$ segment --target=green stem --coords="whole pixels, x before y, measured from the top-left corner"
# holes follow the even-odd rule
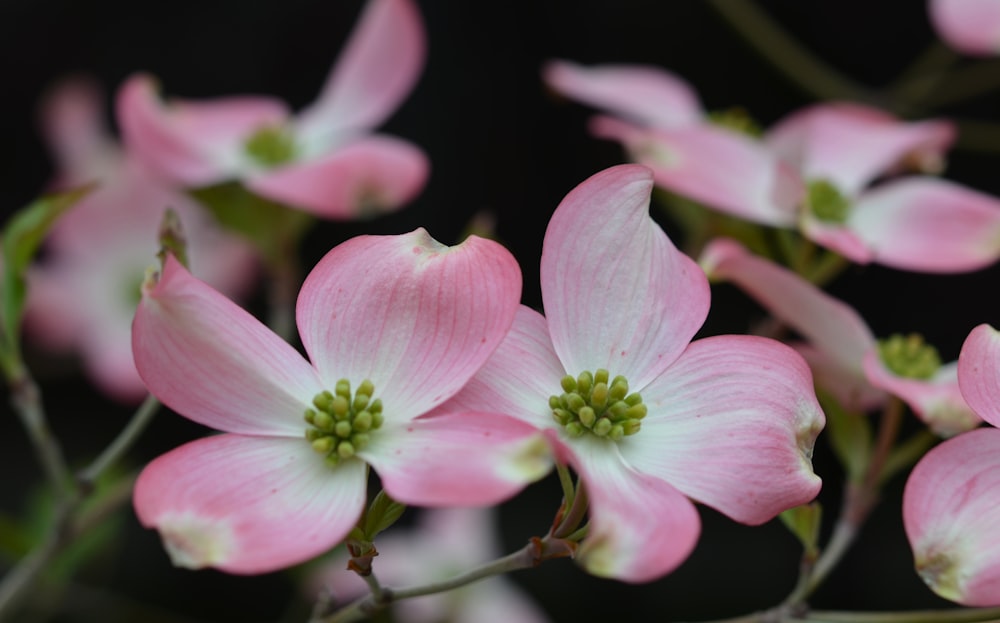
[[[893,102],[898,110],[912,113],[920,110],[919,104],[939,87],[941,82],[947,75],[948,68],[961,58],[952,49],[939,41],[935,41],[919,56],[884,90],[887,95],[886,100]]]
[[[565,508],[568,509],[573,505],[575,494],[575,488],[571,474],[566,466],[557,462],[556,469],[563,493]]]
[[[73,495],[70,473],[65,461],[61,446],[51,431],[44,409],[39,388],[30,374],[23,366],[19,365],[15,373],[9,380],[12,404],[23,424],[49,481],[55,493],[57,501],[63,502]]]
[[[958,131],[958,137],[954,148],[975,152],[995,153],[1000,152],[1000,124],[983,121],[959,120],[955,121]]]
[[[556,538],[571,540],[570,535],[576,532],[588,509],[589,502],[585,487],[580,483],[576,489],[576,495],[573,502],[560,522],[552,532],[552,536]]]
[[[992,91],[1000,86],[1000,60],[988,60],[974,63],[950,74],[936,86],[926,99],[925,108],[929,110],[939,108],[965,100]]]
[[[77,481],[85,488],[89,489],[107,469],[123,457],[146,429],[159,409],[160,402],[150,394],[135,412],[126,426],[102,453],[84,469],[77,474]]]
[[[826,623],[983,623],[994,622],[1000,619],[1000,608],[955,608],[957,609],[898,612],[853,612],[831,611],[812,611],[803,620],[807,622]]]

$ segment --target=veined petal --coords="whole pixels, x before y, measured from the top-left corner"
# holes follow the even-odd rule
[[[230,97],[207,101],[174,100],[168,103],[161,102],[153,77],[140,74],[129,78],[120,89],[117,104],[118,119],[126,146],[154,171],[176,182],[192,185],[208,185],[234,177],[254,168],[250,158],[245,152],[245,143],[256,130],[283,126],[289,114],[284,104],[275,99],[257,96]]]
[[[245,180],[247,187],[258,194],[288,205],[295,206],[324,218],[341,220],[356,219],[392,211],[401,207],[414,198],[425,185],[430,166],[426,155],[414,144],[387,136],[369,136],[361,139],[318,158],[294,163],[276,169],[261,171]]]
[[[302,437],[306,426],[301,418],[315,395],[324,389],[316,372],[298,352],[240,307],[188,273],[173,256],[169,256],[157,284],[143,293],[133,325],[133,350],[137,369],[150,391],[168,406],[188,418],[219,430],[246,434]]]
[[[939,178],[923,177],[909,177],[881,185],[859,197],[849,217],[848,225],[872,248],[873,261],[902,270],[942,273],[971,271],[987,266],[1000,258],[1000,199]]]
[[[953,48],[970,55],[995,55],[1000,53],[1000,3],[993,0],[931,0],[928,5],[932,25],[944,41]]]
[[[338,60],[328,77],[317,100],[298,115],[296,122],[297,134],[308,143],[329,143],[338,131],[372,128],[382,123],[401,103],[418,79],[426,54],[426,44],[422,21],[415,3],[410,0],[369,0]]]
[[[932,590],[944,598],[969,606],[1000,606],[1000,430],[980,429],[959,435],[930,450],[913,469],[905,487],[903,501],[904,526],[913,551],[917,571]]]
[[[1000,333],[988,324],[981,324],[973,329],[963,344],[958,361],[958,381],[962,395],[973,410],[984,420],[995,426],[1000,426]]]
[[[798,173],[771,153],[761,144],[744,135],[707,124],[668,128],[641,128],[611,117],[597,117],[592,120],[591,132],[598,137],[622,142],[632,159],[651,168],[657,185],[726,213],[758,223],[787,227],[794,226],[797,208],[806,191]]]
[[[193,441],[153,460],[142,472],[135,486],[134,507],[142,525],[158,530],[175,565],[192,568],[213,567],[232,573],[255,574],[278,570],[311,559],[338,544],[358,521],[366,499],[366,465],[358,460],[345,461],[332,470],[304,439],[293,439],[221,435]]]
[[[853,308],[827,294],[789,270],[751,253],[734,240],[719,239],[708,244],[700,261],[711,278],[731,282],[752,297],[776,318],[794,329],[845,371],[857,377],[864,377],[861,366],[863,357],[876,343],[871,331]]]
[[[875,255],[869,244],[855,228],[844,224],[825,222],[816,218],[810,214],[804,214],[800,222],[800,229],[807,238],[833,251],[857,264],[868,264],[874,260]]]
[[[549,87],[563,95],[585,104],[648,126],[666,128],[697,124],[702,121],[704,114],[696,93],[685,81],[670,72],[654,66],[632,65],[602,65],[587,67],[568,61],[557,60],[548,62],[543,70],[543,78]]]
[[[104,122],[101,90],[92,79],[76,77],[57,83],[46,96],[41,105],[42,128],[49,148],[57,165],[60,183],[66,185],[78,185],[102,179],[117,166],[121,155]]]
[[[790,348],[774,340],[752,336],[725,335],[694,341],[672,367],[641,391],[648,413],[639,432],[618,442],[623,457],[635,470],[669,482],[686,495],[718,510],[737,521],[754,525],[768,521],[784,510],[811,501],[819,491],[822,481],[813,472],[811,459],[814,442],[826,421],[814,394],[811,373],[802,358]]]
[[[385,421],[401,422],[417,417],[454,395],[484,363],[509,330],[520,301],[521,274],[515,258],[498,243],[473,236],[458,246],[448,247],[437,242],[422,228],[408,234],[395,236],[359,236],[339,245],[322,258],[304,282],[297,302],[297,321],[303,343],[322,379],[332,386],[341,377],[356,385],[366,378],[375,384],[375,396],[383,400]]]
[[[619,454],[615,442],[586,435],[572,442],[573,465],[584,481],[589,498],[589,527],[587,536],[577,551],[576,558],[587,571],[595,575],[636,583],[651,581],[671,572],[688,557],[696,545],[700,532],[700,519],[694,505],[685,496],[666,481],[636,471],[627,466]]]
[[[812,371],[816,386],[833,396],[841,407],[856,413],[865,413],[880,407],[885,404],[888,394],[883,390],[872,385],[866,376],[854,368],[846,368],[826,353],[807,343],[793,343],[789,345],[804,358]]]
[[[855,196],[874,179],[908,161],[922,169],[935,171],[940,170],[944,152],[954,140],[955,132],[952,123],[941,121],[903,122],[878,109],[847,102],[837,102],[813,105],[788,116],[768,132],[765,138],[766,144],[784,159],[800,169],[807,180],[827,180],[846,196]]]
[[[665,369],[679,354],[704,322],[709,308],[709,288],[704,274],[692,260],[677,250],[648,213],[653,180],[650,170],[636,165],[620,165],[594,175],[570,192],[552,215],[545,236],[541,261],[542,296],[554,347],[569,374],[605,368],[613,375],[625,375],[632,387],[641,387]]]
[[[950,437],[977,427],[983,422],[966,402],[960,391],[957,374],[957,362],[942,366],[932,378],[925,380],[901,377],[895,374],[883,364],[877,352],[873,350],[866,355],[863,363],[866,376],[872,384],[898,397],[906,403],[920,419],[924,421],[933,432],[942,437]]]
[[[483,506],[495,504],[510,498],[528,484],[547,474],[553,465],[547,442],[536,428],[520,420],[507,416],[488,413],[465,412],[418,419],[392,427],[385,427],[373,434],[371,444],[357,454],[371,464],[380,477],[385,491],[394,499],[407,504],[426,506]]]

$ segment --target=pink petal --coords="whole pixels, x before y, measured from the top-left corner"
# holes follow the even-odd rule
[[[315,371],[296,351],[247,312],[190,274],[172,257],[168,257],[163,273],[157,284],[144,293],[133,324],[133,348],[137,369],[150,391],[168,406],[188,418],[219,430],[241,433],[301,437],[306,427],[302,417],[315,395],[324,389]]]
[[[654,580],[672,571],[691,554],[700,533],[700,519],[694,506],[683,494],[663,480],[635,471],[628,467],[619,454],[615,442],[587,435],[572,442],[573,465],[585,482],[590,502],[588,534],[576,553],[578,562],[591,574],[637,583]]]
[[[321,217],[341,220],[356,219],[392,211],[401,207],[414,198],[423,188],[429,173],[429,161],[420,149],[410,143],[387,136],[370,136],[314,159],[260,172],[247,179],[247,187],[260,195],[282,203],[300,208]]]
[[[963,399],[958,382],[956,364],[942,366],[933,378],[924,380],[901,377],[895,374],[883,364],[877,352],[873,350],[867,354],[864,360],[864,370],[871,384],[898,397],[906,403],[918,417],[926,423],[932,432],[942,437],[950,437],[977,427],[983,422]]]
[[[118,119],[126,146],[156,172],[176,182],[196,186],[218,183],[256,168],[245,151],[245,141],[257,130],[268,127],[279,127],[288,121],[287,108],[278,100],[255,96],[228,97],[210,101],[174,101],[166,104],[159,99],[154,78],[139,73],[126,81],[119,92],[117,104]]]
[[[632,159],[651,168],[657,185],[726,213],[762,224],[789,227],[795,224],[797,207],[804,196],[804,187],[798,173],[767,150],[759,143],[744,135],[707,124],[668,128],[645,129],[608,117],[596,117],[591,124],[591,132],[598,137],[622,142]]]
[[[418,79],[426,54],[426,44],[422,21],[415,3],[410,0],[369,0],[367,5],[341,55],[328,77],[317,100],[299,114],[296,123],[298,132],[307,142],[330,143],[338,131],[372,128],[382,123],[401,103]]]
[[[557,60],[548,62],[543,70],[543,78],[549,87],[563,95],[583,103],[647,126],[666,128],[697,124],[702,121],[704,114],[696,93],[686,82],[677,76],[658,67],[637,65],[602,65],[587,67],[567,61]]]
[[[856,413],[866,413],[884,405],[888,397],[885,391],[872,385],[865,375],[859,375],[856,369],[845,367],[822,351],[807,343],[792,343],[791,345],[807,362],[813,374],[816,386],[831,394],[843,408]]]
[[[872,181],[911,158],[931,169],[939,169],[945,151],[955,139],[955,130],[951,123],[941,121],[903,122],[877,109],[846,102],[836,102],[813,105],[788,116],[767,133],[765,140],[768,146],[787,161],[798,167],[807,180],[825,180],[833,183],[843,195],[853,197]]]
[[[728,239],[717,239],[707,246],[700,261],[711,278],[731,282],[752,297],[777,319],[795,330],[814,345],[828,360],[841,368],[846,375],[863,379],[862,358],[876,344],[871,331],[853,308],[827,294],[789,270],[752,254],[736,242]]]
[[[375,384],[375,396],[383,401],[386,421],[403,422],[423,414],[455,394],[484,363],[509,330],[518,306],[521,289],[521,274],[515,258],[498,243],[473,236],[454,248],[439,244],[423,228],[401,236],[358,236],[334,248],[318,263],[303,284],[297,304],[297,320],[303,343],[322,379],[331,386],[342,377],[356,385],[366,378]]]
[[[373,434],[371,444],[359,453],[379,474],[385,491],[394,499],[407,504],[426,506],[479,506],[496,504],[513,496],[529,483],[539,479],[550,471],[552,463],[547,443],[537,429],[515,418],[497,414],[465,412],[419,419],[394,427],[386,427]]]
[[[1000,258],[1000,199],[972,190],[942,179],[927,177],[909,177],[881,185],[859,197],[849,218],[849,225],[872,250],[874,262],[904,270],[942,273],[971,271],[987,266]]]
[[[969,405],[982,419],[995,426],[1000,426],[1000,333],[987,324],[981,324],[973,329],[963,344],[958,361],[958,380],[962,394]]]
[[[46,96],[41,105],[41,120],[46,141],[57,165],[60,185],[75,186],[101,179],[114,167],[121,156],[104,120],[103,100],[100,88],[92,79],[77,77],[58,82]]]
[[[819,491],[822,480],[812,472],[811,457],[815,439],[826,421],[814,395],[812,377],[806,363],[790,348],[774,340],[759,337],[726,335],[694,341],[674,365],[640,392],[649,411],[639,432],[618,442],[623,456],[636,470],[668,482],[688,496],[718,510],[737,521],[754,525],[768,521],[784,510],[811,501]]]
[[[931,0],[929,4],[931,23],[944,41],[953,48],[970,55],[995,55],[1000,53],[1000,3],[995,0]]]
[[[191,442],[155,459],[142,472],[135,486],[134,507],[142,525],[158,529],[175,565],[194,568],[213,567],[232,573],[255,574],[274,571],[311,559],[338,544],[358,520],[366,500],[366,465],[359,460],[350,460],[330,469],[305,439],[294,439],[221,435]]]
[[[641,387],[667,367],[679,354],[704,322],[709,308],[709,284],[696,264],[677,250],[648,213],[653,182],[650,170],[636,165],[620,165],[594,175],[570,192],[555,211],[546,231],[541,260],[542,295],[554,347],[569,374],[605,368],[613,375],[625,375],[633,386]]]
[[[913,551],[917,570],[931,589],[944,598],[969,606],[1000,606],[1000,470],[1000,430],[982,429],[962,434],[929,451],[914,468],[904,489],[903,508],[904,526]]]
[[[874,253],[869,244],[859,232],[848,224],[831,223],[822,221],[807,213],[803,217],[800,223],[800,229],[807,238],[833,251],[857,264],[868,264],[874,260]]]

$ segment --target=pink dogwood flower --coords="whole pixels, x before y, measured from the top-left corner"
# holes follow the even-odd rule
[[[183,222],[192,267],[207,281],[233,297],[245,293],[251,285],[255,261],[248,244],[221,231],[200,206],[179,191],[163,183],[117,144],[102,121],[101,97],[97,86],[81,78],[61,83],[42,106],[44,130],[58,168],[56,187],[71,188],[94,182],[97,187],[52,226],[43,259],[30,270],[25,327],[30,339],[52,351],[78,353],[87,372],[98,388],[119,401],[136,404],[148,394],[132,362],[131,323],[139,298],[144,271],[158,248],[157,233],[166,208],[174,208]]]
[[[951,47],[966,54],[978,56],[1000,55],[1000,3],[996,0],[930,0],[928,5],[931,24],[943,40]]]
[[[962,397],[958,384],[956,361],[942,366],[935,350],[916,336],[896,336],[879,341],[854,309],[787,269],[751,253],[737,242],[726,239],[715,239],[705,249],[700,262],[710,278],[734,284],[753,298],[778,320],[796,331],[805,341],[793,346],[809,362],[819,386],[834,396],[842,406],[852,411],[867,411],[883,405],[889,394],[899,396],[937,435],[951,436],[975,427],[981,422]]]
[[[488,562],[501,554],[496,532],[495,513],[487,509],[431,509],[423,512],[414,529],[394,529],[379,536],[378,544],[379,555],[373,563],[380,581],[394,587],[409,586],[450,579],[458,570],[469,569]],[[503,623],[514,621],[521,623],[544,623],[548,619],[540,608],[522,591],[502,576],[495,576],[453,591],[401,601],[393,605],[394,620],[403,623]],[[369,593],[369,586],[355,573],[347,570],[348,557],[344,554],[323,565],[310,584],[311,598],[320,590],[328,590],[338,604]]]
[[[917,571],[933,591],[947,599],[970,606],[1000,606],[1000,442],[1000,429],[986,428],[966,433],[945,442],[928,452],[914,468],[904,489],[903,508],[904,526],[913,551]],[[984,324],[973,329],[963,345],[958,362],[958,377],[962,393],[970,406],[985,421],[995,427],[1000,425],[1000,332]]]
[[[134,505],[142,525],[157,528],[175,564],[190,567],[212,566],[233,573],[262,573],[302,562],[335,546],[355,525],[365,504],[369,465],[377,471],[387,495],[404,504],[472,506],[493,504],[510,496],[550,467],[544,443],[532,427],[490,409],[431,419],[419,417],[454,395],[501,342],[511,323],[520,298],[521,276],[515,259],[499,244],[473,236],[457,247],[442,246],[421,229],[402,236],[358,236],[332,249],[313,269],[301,288],[295,313],[301,339],[309,360],[239,307],[191,275],[170,256],[157,282],[145,287],[132,332],[138,370],[152,393],[181,415],[226,433],[193,441],[150,462],[137,480]]]
[[[283,102],[264,96],[237,96],[205,101],[177,100],[159,101],[155,82],[149,75],[135,75],[124,84],[119,100],[125,141],[158,173],[178,183],[196,188],[237,179],[258,195],[331,219],[347,219],[397,208],[413,198],[424,185],[430,168],[424,153],[410,142],[371,132],[394,111],[416,82],[425,56],[425,41],[419,13],[411,0],[370,0],[339,60],[330,73],[317,100],[293,117]]]
[[[491,408],[508,413],[545,431],[557,456],[580,474],[591,502],[588,533],[575,554],[590,573],[641,583],[669,573],[691,553],[701,529],[693,498],[743,523],[758,524],[789,508],[810,501],[821,487],[810,460],[814,440],[824,423],[807,365],[794,351],[774,340],[745,336],[717,336],[690,342],[708,314],[709,286],[699,266],[677,250],[648,213],[654,175],[645,166],[623,165],[597,173],[568,194],[553,214],[545,236],[540,268],[545,316],[522,306],[505,341],[463,390],[439,411]]]

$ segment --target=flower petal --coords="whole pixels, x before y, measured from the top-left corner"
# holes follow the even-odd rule
[[[47,94],[41,105],[41,116],[46,142],[57,164],[60,185],[71,186],[80,185],[102,178],[115,167],[121,155],[104,122],[102,93],[95,81],[87,78],[75,77],[60,82]]]
[[[805,190],[798,173],[748,136],[707,124],[670,128],[645,129],[608,117],[596,117],[591,124],[591,132],[598,137],[622,142],[633,160],[651,168],[657,185],[726,213],[762,224],[789,227],[795,224],[797,207],[804,195]]]
[[[632,386],[641,387],[666,368],[679,354],[704,322],[710,305],[708,283],[698,266],[675,248],[670,240],[649,215],[649,201],[653,184],[651,172],[643,166],[620,165],[594,175],[570,192],[555,211],[546,231],[541,260],[542,296],[554,347],[569,374],[605,368],[613,375],[625,375]]]
[[[557,60],[548,62],[543,70],[543,78],[550,88],[572,99],[647,126],[666,128],[696,124],[702,121],[704,114],[696,93],[685,81],[673,74],[658,67],[637,65],[602,65],[587,67],[568,61]]]
[[[774,126],[765,137],[766,144],[787,161],[799,168],[807,180],[825,180],[834,184],[841,193],[849,197],[855,196],[873,180],[910,159],[923,169],[940,170],[944,152],[955,139],[955,129],[951,123],[943,121],[903,122],[878,109],[847,102],[816,104],[794,113]]]
[[[513,496],[529,483],[539,479],[550,471],[552,464],[547,442],[536,428],[512,417],[487,413],[465,412],[418,419],[396,427],[385,427],[373,434],[371,444],[359,453],[379,474],[385,491],[394,499],[407,504],[426,506],[482,506],[496,504]]]
[[[1000,606],[1000,430],[982,429],[962,434],[930,450],[913,469],[905,487],[903,501],[904,526],[913,551],[917,571],[932,590],[944,598],[969,606]]]
[[[737,521],[754,525],[768,521],[784,510],[809,502],[818,492],[822,483],[812,470],[811,459],[814,441],[826,421],[814,395],[811,374],[802,358],[790,348],[774,340],[752,336],[725,335],[694,341],[674,365],[641,392],[649,411],[639,432],[618,442],[623,456],[637,471],[665,480],[688,496],[718,510]]]
[[[986,266],[1000,258],[1000,199],[973,190],[942,179],[927,177],[909,177],[881,185],[859,197],[850,215],[848,224],[872,250],[874,262],[903,270],[943,273],[972,271]]]
[[[868,264],[874,260],[874,252],[855,228],[844,224],[826,222],[816,218],[810,214],[804,214],[800,222],[800,229],[807,238],[831,250],[857,264]]]
[[[1000,3],[993,0],[931,0],[928,6],[932,24],[941,38],[950,46],[966,54],[980,56],[1000,54]]]
[[[521,274],[515,258],[498,243],[473,236],[454,248],[439,244],[422,228],[401,236],[358,236],[334,248],[317,264],[302,286],[297,305],[297,320],[303,343],[322,379],[331,386],[342,377],[356,384],[367,378],[374,383],[376,396],[383,401],[385,421],[403,422],[417,417],[454,395],[484,363],[509,330],[520,301]]]
[[[790,344],[807,362],[813,374],[816,386],[833,396],[840,406],[854,413],[866,413],[884,405],[888,397],[885,391],[872,385],[865,375],[859,375],[856,369],[848,369],[822,351],[807,343],[795,343]]]
[[[415,3],[410,0],[369,0],[338,60],[328,77],[317,100],[296,117],[297,134],[307,143],[330,144],[337,132],[372,128],[380,124],[395,110],[410,91],[418,78],[426,56],[426,45],[422,21]]]
[[[384,213],[400,208],[416,196],[423,187],[429,174],[429,162],[424,153],[411,143],[387,136],[369,136],[345,146],[316,159],[293,163],[276,169],[259,172],[246,180],[247,187],[261,196],[308,211],[320,217],[342,220],[354,219]]]
[[[963,344],[958,361],[958,381],[962,395],[969,405],[982,419],[995,426],[1000,426],[1000,333],[988,324],[981,324],[973,329]]]
[[[231,573],[254,574],[270,572],[308,560],[333,547],[343,539],[359,518],[366,500],[366,465],[358,460],[347,461],[331,470],[304,439],[292,439],[220,435],[191,442],[155,459],[142,472],[135,486],[134,505],[141,524],[159,531],[175,565],[196,568],[211,566]]]
[[[172,256],[168,256],[159,282],[144,293],[133,324],[133,350],[138,371],[151,392],[168,406],[188,418],[214,428],[230,432],[301,437],[305,427],[301,417],[315,395],[324,389],[314,369],[289,345],[240,307],[188,273]]]
[[[694,504],[666,481],[633,470],[624,463],[613,442],[587,435],[572,442],[573,465],[584,481],[589,498],[589,527],[587,536],[577,551],[576,558],[587,571],[595,575],[636,583],[651,581],[671,572],[688,557],[696,545],[700,532],[700,519]]]

